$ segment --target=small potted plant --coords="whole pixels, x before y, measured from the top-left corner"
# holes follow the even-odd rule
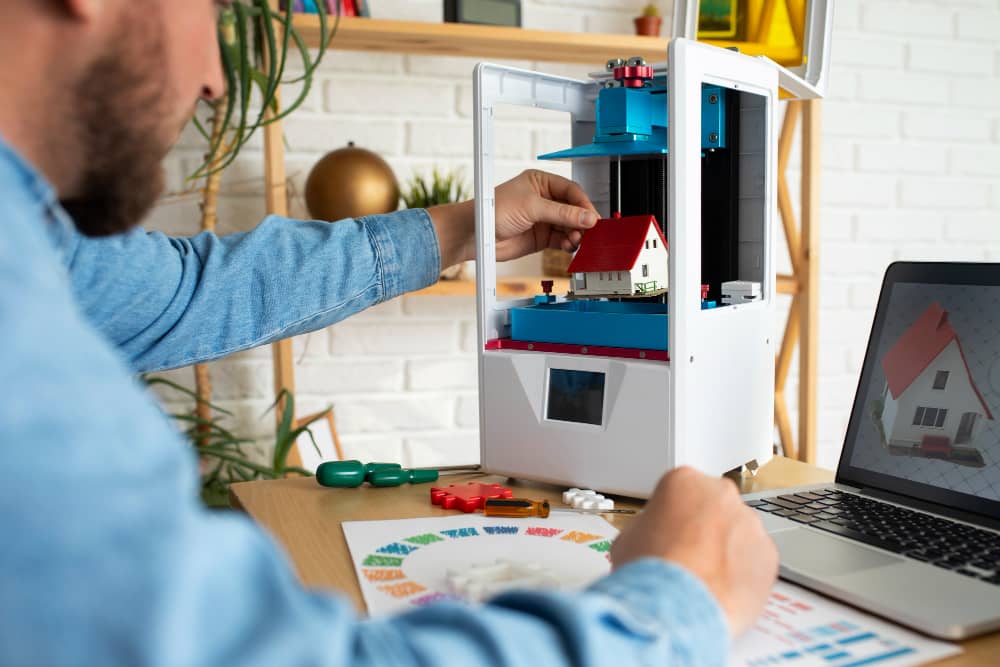
[[[642,14],[634,19],[636,34],[646,36],[659,36],[662,24],[662,19],[659,9],[655,3],[649,2],[643,9]]]
[[[407,208],[427,208],[437,205],[463,201],[469,198],[469,193],[464,183],[463,173],[460,168],[455,170],[442,172],[435,167],[430,178],[422,174],[415,175],[410,181],[406,191],[402,193],[401,198]],[[465,272],[464,265],[459,264],[443,269],[440,278],[446,280],[460,280],[464,278]]]

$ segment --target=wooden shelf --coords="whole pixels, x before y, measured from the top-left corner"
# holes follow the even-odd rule
[[[420,55],[441,55],[554,62],[583,63],[597,69],[611,57],[643,56],[649,62],[663,62],[666,58],[668,39],[630,35],[558,32],[466,24],[417,22],[351,17],[342,17],[337,33],[330,43],[331,49],[415,54]],[[314,15],[296,15],[294,19],[295,25],[311,48],[319,47],[319,18]]]
[[[515,277],[498,279],[497,288],[497,297],[506,298],[531,297],[541,292],[540,281],[545,280],[554,280],[553,292],[557,294],[565,294],[569,289],[569,278],[554,278],[538,276],[535,277]],[[444,296],[470,296],[476,294],[476,282],[473,278],[468,280],[443,280],[429,287],[410,294],[421,296],[435,295]]]
[[[342,17],[337,33],[330,43],[330,49],[426,55],[440,55],[576,63],[583,63],[598,69],[608,58],[641,56],[651,63],[665,61],[669,39],[665,38],[615,34],[545,31],[519,28],[452,23],[433,23],[350,17]],[[735,47],[749,55],[766,55],[784,65],[801,65],[801,55],[795,47],[775,48],[757,42],[707,41],[721,47]],[[314,15],[299,14],[294,17],[295,24],[310,48],[319,48],[319,18]]]

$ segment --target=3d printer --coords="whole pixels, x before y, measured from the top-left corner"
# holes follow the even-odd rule
[[[775,275],[773,248],[776,188],[775,135],[780,70],[772,62],[677,38],[670,45],[667,65],[650,66],[638,59],[612,61],[588,82],[481,63],[475,73],[476,182],[481,461],[489,472],[646,497],[663,471],[685,463],[715,474],[771,457],[773,436],[774,322]],[[572,160],[572,177],[584,187],[604,218],[585,237],[570,267],[571,288],[568,294],[541,294],[533,300],[497,301],[493,228],[493,110],[499,104],[532,106],[569,113],[573,146],[539,158]]]

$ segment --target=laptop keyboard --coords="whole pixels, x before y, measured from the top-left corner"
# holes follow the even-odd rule
[[[751,507],[866,544],[896,553],[1000,586],[1000,534],[944,518],[915,511],[862,496],[833,489],[821,489],[793,494],[786,494],[747,502]]]

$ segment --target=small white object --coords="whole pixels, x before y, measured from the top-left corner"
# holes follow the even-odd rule
[[[559,587],[559,580],[552,572],[536,562],[518,562],[501,559],[492,564],[476,565],[460,570],[449,570],[446,577],[449,592],[457,597],[473,602],[481,602],[502,592],[514,589],[551,589]]]
[[[761,283],[752,281],[728,281],[721,284],[721,290],[723,294],[750,294],[755,296],[760,294],[761,288]]]
[[[615,506],[613,501],[591,489],[584,489],[572,488],[563,493],[563,499],[564,503],[578,509],[611,509]]]
[[[576,499],[590,497],[597,495],[595,491],[587,489],[581,489],[573,487],[562,494],[564,504],[573,505]]]
[[[721,288],[722,296],[722,305],[734,305],[754,301],[760,298],[761,294],[761,283],[750,281],[730,281],[722,284]]]

